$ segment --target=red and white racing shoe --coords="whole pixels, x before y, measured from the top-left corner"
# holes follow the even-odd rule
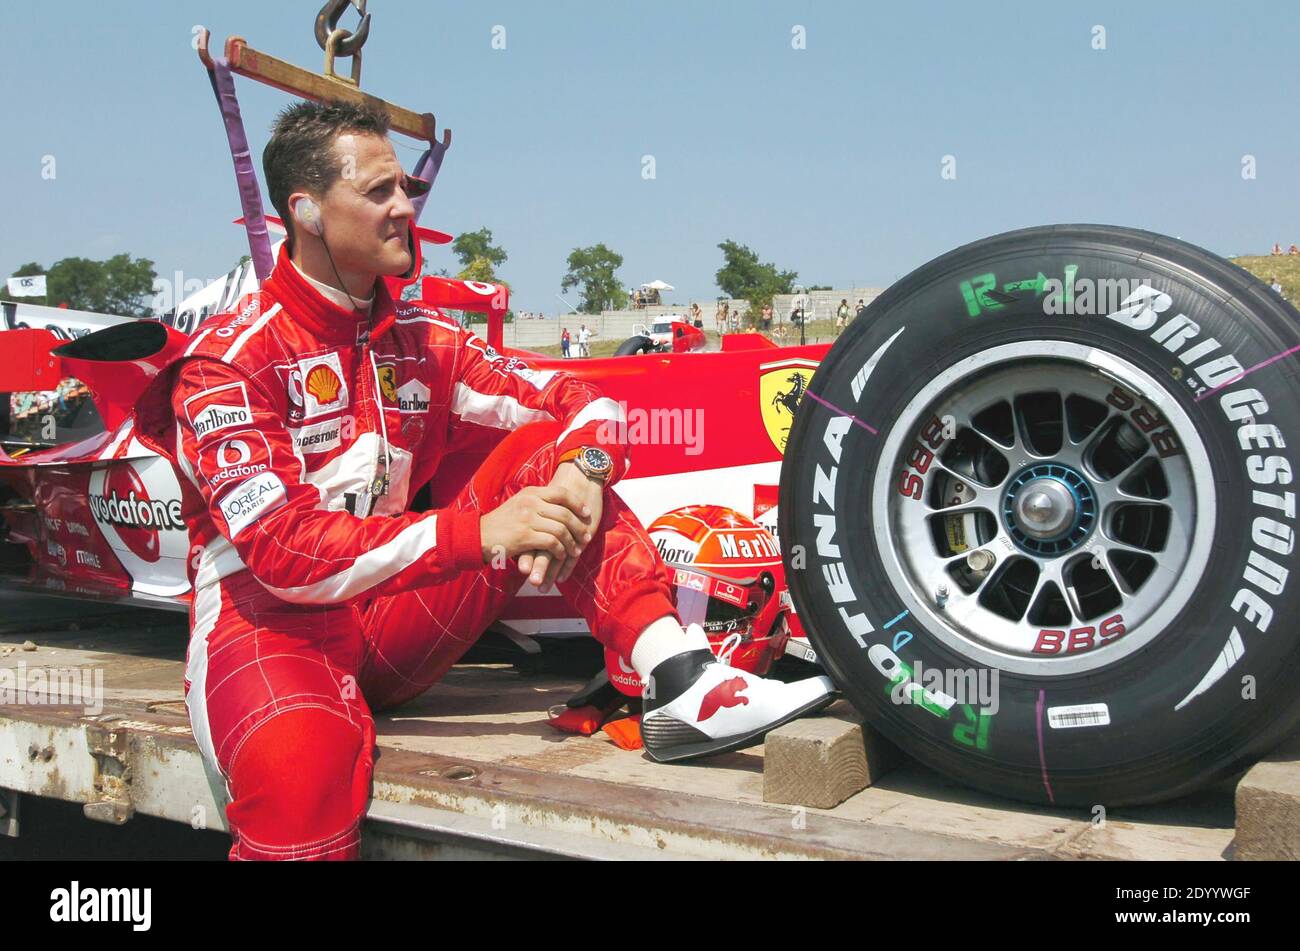
[[[788,684],[763,678],[720,662],[707,645],[707,638],[700,626],[693,624],[686,631],[692,642],[704,645],[665,659],[654,668],[645,692],[641,730],[645,750],[656,762],[670,762],[740,749],[760,743],[767,732],[802,715],[821,709],[835,699],[835,689],[829,677],[819,676]]]

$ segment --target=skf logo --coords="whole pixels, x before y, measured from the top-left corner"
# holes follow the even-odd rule
[[[344,380],[339,354],[334,352],[328,354],[299,361],[298,369],[301,373],[305,419],[326,415],[346,409],[349,404],[349,392]],[[293,379],[290,375],[290,393],[293,394]]]
[[[800,358],[793,358],[760,365],[759,388],[760,412],[766,431],[774,446],[783,454],[797,408],[818,365],[817,361]]]
[[[384,399],[391,403],[398,403],[398,392],[396,382],[396,371],[393,365],[380,365],[378,369],[379,384]]]

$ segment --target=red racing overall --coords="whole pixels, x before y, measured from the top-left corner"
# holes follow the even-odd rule
[[[601,422],[622,418],[619,406],[582,381],[498,354],[431,306],[394,300],[381,280],[369,316],[341,309],[311,287],[282,252],[271,278],[231,313],[210,319],[136,406],[141,439],[176,466],[192,548],[189,572],[194,591],[185,685],[191,722],[200,750],[227,780],[233,858],[352,858],[359,853],[359,825],[369,797],[374,738],[371,710],[403,703],[435,683],[499,614],[523,581],[513,560],[497,567],[483,564],[478,519],[524,486],[548,484],[563,451],[600,443],[614,458],[616,480],[626,467],[626,449],[596,438]],[[560,591],[601,642],[628,657],[639,633],[653,620],[675,614],[667,572],[641,525],[613,493],[606,493],[601,529]],[[507,433],[450,505],[419,513],[406,511],[414,493],[434,476],[443,458],[494,431]]]

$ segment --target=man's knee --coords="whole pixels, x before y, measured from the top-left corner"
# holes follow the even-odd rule
[[[372,758],[364,728],[325,709],[302,708],[275,715],[249,736],[236,753],[228,776],[233,799],[226,813],[235,842],[234,856],[258,858],[324,858],[355,857],[359,841],[358,824],[368,799]]]

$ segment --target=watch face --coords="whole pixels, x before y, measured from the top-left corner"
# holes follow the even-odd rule
[[[609,455],[603,450],[596,448],[588,448],[583,451],[583,460],[590,469],[597,473],[602,473],[607,471],[612,468],[612,461]]]

